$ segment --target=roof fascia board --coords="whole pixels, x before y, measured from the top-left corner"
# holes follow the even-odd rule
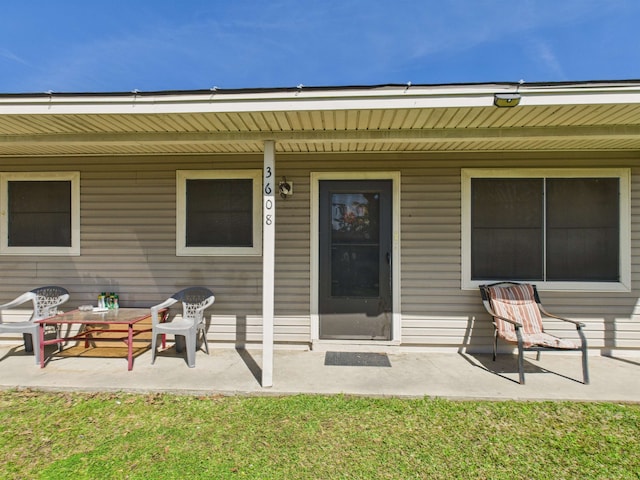
[[[600,105],[623,104],[636,104],[640,103],[640,92],[626,93],[601,93],[586,92],[582,93],[570,94],[563,93],[547,94],[521,93],[521,97],[520,106],[548,106],[555,105],[559,106],[566,105]]]
[[[637,85],[578,87],[560,87],[515,85],[482,85],[484,86],[421,87],[351,90],[325,90],[247,93],[221,93],[199,94],[137,95],[80,95],[18,96],[0,97],[0,115],[126,114],[240,113],[245,112],[364,110],[492,107],[495,93],[518,93],[522,95],[520,106],[608,104],[640,104],[640,90]]]
[[[255,112],[353,110],[372,109],[459,108],[492,106],[493,94],[482,96],[435,96],[425,97],[409,96],[346,98],[335,97],[323,98],[294,98],[252,99],[246,98],[212,97],[205,99],[184,99],[169,101],[165,98],[160,101],[134,99],[122,100],[109,99],[105,102],[89,101],[85,99],[75,102],[68,99],[31,102],[4,102],[0,99],[0,114],[11,115],[115,114],[173,114],[196,113],[232,113]]]

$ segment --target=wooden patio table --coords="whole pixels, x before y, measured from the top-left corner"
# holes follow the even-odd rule
[[[133,338],[142,333],[151,332],[153,328],[133,330],[134,325],[151,317],[151,312],[149,308],[118,308],[100,311],[88,311],[74,310],[66,313],[62,313],[48,318],[36,321],[39,325],[40,353],[41,368],[45,367],[46,361],[44,351],[46,345],[58,344],[74,340],[85,340],[85,348],[89,347],[89,343],[96,340],[103,341],[122,341],[127,345],[128,371],[133,369]],[[45,325],[55,326],[58,332],[63,325],[77,324],[83,326],[78,333],[64,337],[56,337],[55,339],[45,340]],[[126,335],[115,337],[95,337],[101,333],[125,333]],[[166,319],[168,308],[160,311],[162,322]],[[165,337],[162,341],[164,347]]]

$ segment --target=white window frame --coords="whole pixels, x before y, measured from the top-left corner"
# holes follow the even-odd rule
[[[618,291],[629,292],[631,288],[631,176],[630,168],[596,168],[560,169],[519,168],[517,169],[462,169],[461,175],[462,209],[461,213],[462,229],[462,277],[461,285],[462,289],[477,289],[479,285],[493,282],[494,281],[471,280],[471,178],[618,178],[620,183],[619,212],[619,223],[620,227],[619,236],[619,282],[573,282],[551,281],[534,281],[540,290],[581,291]]]
[[[246,170],[176,170],[176,190],[177,194],[176,203],[176,256],[197,256],[262,255],[262,222],[261,211],[262,171],[258,169]],[[186,181],[197,179],[218,179],[222,180],[245,179],[252,180],[253,199],[252,208],[253,229],[252,247],[187,247],[186,242]]]
[[[0,255],[40,255],[63,256],[80,256],[80,172],[2,172],[0,176]],[[22,247],[8,245],[8,239],[9,227],[8,222],[9,214],[8,185],[9,181],[71,181],[71,247],[37,246]]]

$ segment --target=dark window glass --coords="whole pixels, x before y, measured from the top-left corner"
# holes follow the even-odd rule
[[[71,247],[71,181],[8,181],[8,247]]]
[[[619,178],[582,178],[510,179],[476,178],[471,181],[472,206],[471,245],[471,280],[504,280],[591,281],[619,281],[619,238],[620,234],[619,215]]]
[[[331,221],[331,295],[335,297],[378,297],[380,289],[379,281],[380,275],[380,192],[359,192],[357,193],[331,193],[332,216]]]
[[[540,280],[543,275],[543,263],[542,259],[543,245],[543,179],[528,179],[472,178],[472,212],[471,249],[472,260],[471,271],[472,279],[487,279]]]
[[[615,178],[558,178],[547,180],[547,279],[559,281],[619,281],[619,180]]]
[[[253,247],[253,183],[251,179],[194,179],[186,181],[186,247]]]

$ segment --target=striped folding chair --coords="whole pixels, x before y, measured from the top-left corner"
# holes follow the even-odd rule
[[[479,286],[484,307],[493,318],[494,331],[493,350],[493,361],[496,357],[498,339],[518,346],[518,357],[519,382],[524,385],[524,351],[535,351],[539,360],[541,351],[557,351],[578,350],[582,352],[583,383],[588,385],[589,381],[587,354],[587,343],[583,330],[585,324],[548,313],[541,304],[539,296],[535,285],[510,282],[501,282],[492,284]],[[560,338],[544,332],[543,317],[551,318],[575,325],[580,341],[576,341]]]

